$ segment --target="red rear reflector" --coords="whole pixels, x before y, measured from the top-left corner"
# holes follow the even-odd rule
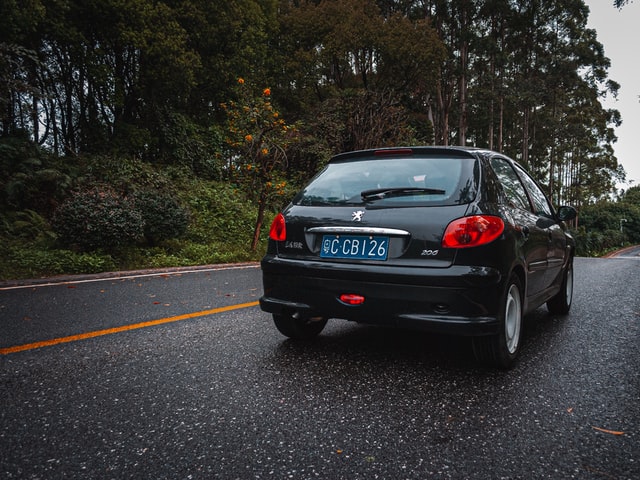
[[[271,225],[269,234],[269,238],[270,238],[276,241],[282,241],[286,240],[286,228],[284,215],[280,212],[274,219]]]
[[[359,305],[363,304],[365,300],[364,296],[359,295],[355,294],[341,294],[339,298],[342,303],[344,303],[348,305]]]
[[[474,247],[487,244],[499,237],[504,232],[504,223],[502,219],[494,216],[480,215],[465,217],[454,220],[447,227],[443,236],[442,245],[445,248],[461,248]]]

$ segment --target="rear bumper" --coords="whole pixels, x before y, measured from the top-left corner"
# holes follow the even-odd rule
[[[363,323],[410,328],[434,332],[461,335],[486,335],[498,333],[497,317],[503,286],[503,277],[497,269],[486,267],[476,267],[454,266],[446,268],[433,268],[363,265],[361,270],[354,270],[354,266],[337,263],[292,261],[274,256],[266,256],[262,262],[264,296],[259,300],[262,310],[276,314],[289,314],[297,313],[305,317],[339,318]],[[341,303],[339,296],[346,293],[361,295],[366,299],[361,305],[354,306]]]

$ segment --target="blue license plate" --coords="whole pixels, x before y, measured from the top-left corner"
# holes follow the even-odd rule
[[[333,235],[323,235],[320,257],[325,258],[360,259],[381,260],[386,260],[388,252],[389,238],[385,236],[365,236]]]

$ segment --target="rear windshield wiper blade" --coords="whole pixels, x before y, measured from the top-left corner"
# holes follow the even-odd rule
[[[388,188],[382,188],[366,190],[361,192],[361,196],[363,200],[381,199],[389,197],[421,194],[434,195],[442,195],[446,193],[445,190],[432,188],[416,187],[404,187],[392,188],[386,187]]]

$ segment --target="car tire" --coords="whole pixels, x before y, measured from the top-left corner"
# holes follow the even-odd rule
[[[472,341],[473,351],[477,360],[500,368],[510,368],[514,365],[520,350],[523,323],[522,290],[521,282],[516,275],[512,273],[504,293],[500,311],[498,317],[499,331],[497,335],[474,337]]]
[[[573,259],[570,259],[564,274],[560,291],[547,302],[547,307],[550,313],[554,314],[563,315],[567,314],[571,308],[573,293]]]
[[[311,319],[307,318],[300,318],[293,315],[285,314],[273,314],[273,319],[277,329],[284,335],[292,339],[303,340],[307,340],[317,337],[324,328],[328,320],[327,318],[315,318]]]

